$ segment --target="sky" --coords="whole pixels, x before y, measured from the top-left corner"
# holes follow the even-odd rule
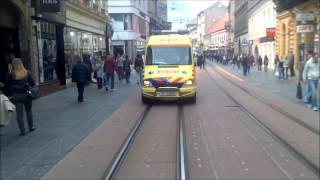
[[[214,4],[215,2],[220,1],[227,6],[228,2],[227,0],[169,0],[167,1],[168,13],[168,21],[173,23],[172,24],[172,29],[174,30],[183,29],[187,28],[184,26],[189,23],[192,20],[196,18],[198,13]]]

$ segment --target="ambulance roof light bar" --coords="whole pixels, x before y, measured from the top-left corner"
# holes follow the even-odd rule
[[[176,31],[172,30],[153,30],[151,33],[151,35],[163,35],[176,34],[185,35],[191,33],[187,30],[180,30]]]

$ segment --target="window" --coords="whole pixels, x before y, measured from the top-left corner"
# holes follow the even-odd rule
[[[123,14],[110,14],[111,19],[112,23],[112,28],[113,26],[114,31],[123,31],[124,29],[124,21]]]
[[[130,14],[125,14],[124,17],[124,30],[132,30],[132,15]]]
[[[191,48],[188,46],[149,46],[147,49],[147,55],[146,64],[149,65],[188,65],[192,64],[191,55]]]

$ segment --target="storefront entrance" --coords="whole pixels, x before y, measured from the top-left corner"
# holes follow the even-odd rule
[[[13,28],[1,27],[0,25],[0,82],[4,82],[6,75],[8,72],[8,65],[14,57],[20,57],[19,39],[18,36],[18,29]]]

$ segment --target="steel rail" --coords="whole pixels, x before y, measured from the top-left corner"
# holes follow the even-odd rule
[[[178,111],[178,125],[177,130],[178,128],[177,135],[177,150],[176,154],[177,161],[176,159],[177,170],[176,179],[183,180],[189,179],[188,166],[187,160],[186,143],[185,132],[184,117],[183,108],[180,104]]]
[[[151,106],[147,106],[140,116],[139,118],[132,129],[128,135],[126,139],[121,146],[121,147],[117,153],[108,169],[107,169],[103,175],[102,179],[105,180],[110,180],[115,178],[113,177],[117,174],[118,170],[122,163],[134,139],[144,120],[146,116],[149,112],[151,108]]]
[[[319,177],[320,175],[320,170],[317,165],[312,162],[301,153],[289,143],[284,139],[281,137],[270,128],[266,125],[254,115],[238,101],[234,98],[232,96],[229,92],[218,83],[216,79],[214,79],[210,73],[206,70],[205,70],[211,80],[213,80],[222,91],[226,93],[226,94],[233,102],[239,106],[240,110],[247,114],[256,124],[267,132],[270,136],[284,147],[295,157],[301,162],[306,165],[306,167],[310,169],[313,173]],[[216,71],[218,70],[213,69]]]
[[[280,110],[273,105],[267,102],[260,97],[251,93],[251,92],[244,88],[238,84],[234,82],[228,78],[220,72],[214,68],[216,72],[222,76],[229,82],[233,84],[251,96],[257,99],[264,104],[270,107],[274,110],[287,117],[296,123],[300,125],[309,130],[318,135],[320,135],[320,131],[314,127],[309,124],[306,123],[298,118],[295,117],[288,113],[284,111]],[[213,66],[212,64],[211,66]]]

